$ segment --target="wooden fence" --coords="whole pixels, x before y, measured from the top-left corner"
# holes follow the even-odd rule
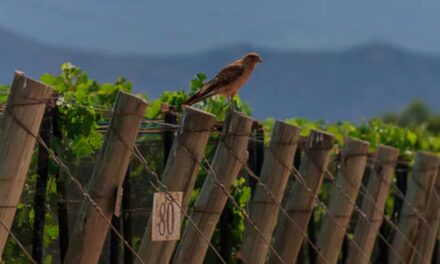
[[[165,167],[160,176],[150,169],[143,153],[136,145],[137,135],[145,131],[140,128],[147,105],[145,101],[122,91],[117,95],[109,125],[101,129],[106,136],[86,188],[79,180],[60,155],[49,147],[50,139],[61,137],[56,121],[57,108],[53,105],[51,88],[17,71],[0,125],[0,245],[0,255],[4,251],[7,239],[13,239],[32,263],[42,263],[43,257],[44,220],[48,171],[48,163],[51,159],[69,180],[71,188],[76,188],[82,196],[81,208],[72,232],[68,232],[67,209],[64,203],[58,203],[58,217],[60,249],[59,258],[55,263],[98,263],[103,250],[107,235],[111,233],[110,263],[118,263],[122,259],[127,263],[204,263],[208,251],[222,263],[236,262],[239,258],[245,263],[440,263],[435,252],[440,215],[440,158],[433,153],[418,152],[412,169],[406,164],[407,187],[403,188],[394,179],[395,172],[402,170],[396,148],[380,145],[374,154],[368,153],[369,143],[358,139],[347,138],[340,153],[335,154],[333,135],[313,129],[308,137],[300,137],[300,128],[280,121],[275,122],[268,146],[264,149],[264,133],[259,123],[240,113],[230,112],[220,130],[214,116],[188,106],[181,115],[168,112],[162,125],[169,127],[163,134]],[[144,224],[146,228],[139,246],[134,245],[130,229],[131,219],[120,211],[130,206],[130,158],[141,163],[155,192],[163,193],[170,204],[178,207],[180,217],[171,221],[172,226],[183,224],[178,232],[179,240],[153,240],[154,220],[151,215]],[[36,143],[38,147],[38,175],[34,205],[35,214],[32,254],[14,233],[12,225]],[[245,219],[244,233],[240,251],[234,254],[225,248],[218,249],[211,240],[217,228],[220,232],[220,240],[226,239],[223,233],[229,224],[224,209],[228,203]],[[247,206],[243,207],[231,194],[235,180],[243,173],[254,192]],[[190,202],[200,170],[205,176],[204,183],[192,206]],[[212,133],[216,138],[216,149],[212,161],[204,157]],[[392,215],[385,213],[386,199],[393,194],[396,209]],[[59,197],[66,198],[66,189],[61,178],[57,183]],[[322,197],[319,191],[328,188],[329,197]],[[314,219],[318,214],[322,220],[317,228]],[[174,192],[181,192],[181,203],[176,197]],[[123,245],[124,258],[120,256],[122,250],[118,245]],[[392,231],[386,235],[385,227]]]

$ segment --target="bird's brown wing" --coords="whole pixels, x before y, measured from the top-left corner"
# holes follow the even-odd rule
[[[205,84],[203,88],[183,103],[189,105],[196,103],[205,99],[218,93],[222,88],[227,86],[238,80],[243,74],[245,70],[242,64],[238,63],[234,63],[225,67],[211,80]]]

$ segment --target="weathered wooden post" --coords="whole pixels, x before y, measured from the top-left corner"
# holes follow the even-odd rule
[[[39,143],[38,154],[38,158],[37,171],[38,175],[35,186],[34,205],[34,223],[33,228],[32,251],[32,258],[38,263],[43,263],[43,248],[44,231],[46,212],[46,201],[47,185],[49,174],[49,161],[50,159],[48,151]],[[52,139],[52,114],[51,107],[47,107],[43,118],[39,134],[42,139],[49,147]]]
[[[198,231],[202,231],[205,236],[210,240],[220,217],[220,215],[227,201],[228,197],[224,192],[224,190],[230,191],[233,183],[242,167],[242,162],[246,160],[247,156],[247,145],[252,125],[253,120],[239,113],[233,112],[228,115],[223,131],[223,139],[219,144],[216,150],[212,165],[213,171],[209,171],[199,196],[190,215],[193,220],[197,225],[197,229],[193,224],[188,224],[185,230],[175,256],[174,263],[188,263],[195,264],[202,263],[209,245]],[[217,177],[217,179],[224,187],[224,189],[214,181],[213,177]]]
[[[58,167],[56,175],[56,192],[59,197],[57,203],[57,215],[59,234],[60,259],[61,263],[63,262],[68,248],[69,236],[68,209],[67,211],[66,180],[61,176],[61,171]],[[55,140],[62,141],[62,134],[60,125],[59,120],[60,122],[59,110],[56,105],[53,110],[52,122],[53,136]],[[54,151],[59,154],[57,150]]]
[[[389,252],[389,264],[399,263],[402,261],[409,263],[413,254],[415,253],[410,244],[405,240],[403,236],[410,240],[412,244],[416,244],[420,237],[420,233],[421,229],[424,224],[420,216],[424,216],[426,211],[429,194],[436,178],[439,164],[439,158],[435,154],[424,152],[417,152],[414,166],[412,172],[412,176],[409,180],[408,187],[399,220],[398,227],[402,232],[395,233],[392,245],[397,253],[393,252]],[[413,210],[417,209],[418,213]]]
[[[130,178],[131,176],[130,165],[128,166],[123,186],[122,208],[123,210],[121,215],[122,217],[123,235],[125,240],[127,241],[130,246],[132,246],[132,223],[131,219],[132,215],[128,210],[131,209],[131,187]],[[127,245],[124,245],[124,264],[133,264],[133,255],[130,251]]]
[[[120,254],[120,246],[121,242],[119,238],[112,232],[110,235],[110,252],[109,260],[110,264],[119,264]],[[114,215],[113,216],[111,222],[113,226],[120,234],[121,230],[121,220],[118,216]]]
[[[275,238],[275,243],[274,247],[280,255],[285,263],[295,263],[304,238],[304,233],[307,233],[307,228],[312,212],[314,206],[316,202],[315,197],[319,190],[322,183],[324,174],[328,164],[334,140],[334,136],[328,133],[312,130],[309,137],[309,141],[305,151],[305,154],[300,166],[300,173],[304,180],[304,183],[297,180],[293,185],[292,190],[288,198],[287,204],[285,208],[289,215],[290,219],[283,215],[280,216]],[[269,263],[279,263],[278,257],[270,252]]]
[[[358,139],[346,138],[345,145],[341,155],[341,159],[335,184],[340,187],[333,186],[330,196],[329,207],[329,211],[324,217],[322,226],[318,233],[317,246],[321,251],[317,258],[317,263],[321,263],[336,264],[343,242],[345,233],[348,226],[353,208],[365,169],[368,153],[369,143]]]
[[[436,178],[434,187],[431,191],[429,195],[425,217],[429,226],[429,227],[424,223],[419,231],[419,235],[420,239],[417,241],[416,248],[420,254],[413,254],[413,258],[411,262],[415,264],[422,263],[427,264],[431,262],[438,233],[438,229],[440,222],[440,195],[439,197],[440,189],[440,170]]]
[[[174,140],[170,155],[162,177],[162,183],[167,186],[168,191],[183,191],[182,208],[187,210],[191,195],[199,169],[199,164],[202,160],[204,156],[204,151],[210,135],[210,131],[215,121],[215,116],[187,106],[180,121],[180,127]],[[138,252],[144,263],[168,263],[176,246],[177,241],[152,241],[152,224],[150,217]]]
[[[163,138],[164,154],[163,152],[164,158],[164,166],[166,166],[168,157],[170,152],[172,148],[175,132],[173,129],[167,128],[166,128],[166,130],[163,134]],[[164,113],[164,122],[167,124],[177,124],[178,120],[177,121],[177,116],[175,112],[177,107],[173,106],[169,106],[169,110]]]
[[[367,189],[367,195],[362,202],[361,209],[365,213],[365,218],[360,216],[359,217],[356,224],[353,240],[359,246],[357,247],[350,243],[347,261],[347,263],[352,263],[367,264],[368,262],[363,256],[371,257],[376,238],[383,219],[383,213],[390,185],[399,154],[398,149],[382,145],[378,145],[377,152],[369,179]]]
[[[106,218],[111,219],[115,209],[115,203],[120,189],[123,183],[126,171],[129,163],[129,159],[137,137],[139,126],[143,118],[147,104],[144,100],[130,94],[123,92],[119,92],[115,104],[111,122],[108,130],[88,187],[88,193],[101,209]],[[109,228],[109,226],[97,210],[90,203],[86,198],[84,201],[69,243],[69,247],[65,258],[64,263],[76,263],[92,264],[98,262]]]
[[[278,212],[279,208],[291,170],[288,166],[293,166],[293,160],[298,141],[300,137],[300,128],[283,122],[277,121],[274,126],[269,147],[266,151],[260,179],[262,184],[268,187],[266,188],[258,184],[250,207],[250,216],[262,234],[265,238],[264,241],[261,237],[249,223],[246,224],[242,249],[242,258],[245,263],[265,263],[265,261],[269,248],[265,241],[270,241],[278,218]]]
[[[248,166],[258,177],[261,171],[264,158],[264,130],[262,126],[258,121],[254,121],[253,126],[251,139],[248,144],[248,151],[249,155],[248,160]],[[252,194],[254,194],[257,183],[257,180],[249,176],[249,185],[251,189]]]
[[[0,150],[0,221],[10,230],[16,210],[24,185],[29,166],[42,119],[44,114],[46,105],[52,96],[52,89],[48,86],[27,77],[21,72],[15,72],[14,78],[4,113],[0,123],[0,139],[2,143]],[[8,236],[6,228],[0,227],[0,256],[2,255]]]

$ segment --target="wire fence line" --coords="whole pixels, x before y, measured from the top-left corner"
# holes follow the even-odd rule
[[[139,261],[143,263],[138,254],[111,223],[111,220],[104,215],[102,210],[85,190],[81,184],[72,174],[69,168],[53,150],[49,148],[39,135],[35,135],[15,118],[20,125],[45,148],[57,165],[64,170],[80,191],[83,196],[102,217],[117,236]],[[209,161],[204,159],[205,164],[195,159],[194,161],[199,163],[200,167],[207,172],[230,200],[235,208],[239,210],[267,244],[273,253],[284,263],[280,256],[272,246],[270,242],[259,232],[257,227],[248,214],[238,203],[225,187],[217,178]],[[155,190],[166,192],[169,197],[178,205],[174,198],[168,191],[165,185],[162,184],[157,174],[150,170],[145,159],[136,146],[132,153],[144,164],[145,170],[153,175],[156,180],[156,184],[151,181],[150,182]],[[328,175],[333,186],[346,197],[353,207],[353,209],[371,225],[372,224],[363,211],[350,198],[335,181],[335,178],[328,169],[325,170]],[[407,204],[431,231],[434,231],[434,227],[431,227],[421,212],[405,199],[405,196],[395,183],[391,182],[390,184],[403,202]],[[250,176],[257,181],[257,184],[264,188],[268,195],[273,199],[274,195],[270,190],[249,167],[245,161],[238,159]],[[378,207],[374,208],[382,214],[384,220],[388,222],[392,228],[401,233],[404,238],[414,251],[414,252],[422,257],[422,253],[418,251],[414,245],[387,216]],[[303,184],[305,189],[311,193],[311,189],[305,185],[304,176],[292,166],[286,166],[283,162],[283,166],[289,169],[298,181]],[[339,223],[330,213],[326,205],[316,195],[312,195],[316,202],[332,219],[335,223]],[[209,239],[205,237],[202,231],[198,230],[222,263],[226,262]],[[359,192],[364,198],[370,200],[374,206],[374,198],[369,195],[364,185],[361,183]],[[9,230],[6,231],[17,241],[17,243],[31,261],[35,262],[14,234]],[[158,121],[155,121],[150,124],[157,124],[169,128],[171,132],[175,130],[180,126],[173,124],[169,124]],[[310,240],[305,230],[301,230],[304,234],[306,240],[318,254],[322,255],[319,249]],[[394,253],[398,253],[381,233],[376,230],[380,237]],[[180,208],[190,223],[197,227],[186,210]],[[284,208],[273,200],[281,213],[288,215]],[[339,225],[338,226],[345,234],[348,239],[351,239],[347,230]],[[219,143],[223,144],[230,149],[221,138]],[[360,249],[356,242],[350,241]],[[290,223],[295,221],[289,217]],[[369,258],[363,255],[367,260],[369,263]],[[218,133],[222,136],[218,130],[213,132]],[[193,153],[188,153],[194,158]],[[264,142],[257,139],[256,142]]]
[[[35,134],[28,128],[16,117],[12,111],[8,111],[8,108],[5,108],[17,124],[19,125],[45,149],[49,155],[50,158],[67,174],[81,194],[92,206],[96,210],[100,216],[106,223],[113,232],[123,243],[140,262],[144,263],[140,257],[137,253],[132,247],[125,239],[121,233],[112,225],[111,220],[107,218],[104,214],[102,209],[93,199],[90,194],[87,193],[85,189],[82,185],[71,172],[69,168],[62,160],[44,141],[39,134]]]
[[[254,229],[280,261],[281,263],[285,263],[279,254],[273,247],[270,242],[266,239],[257,226],[250,217],[248,213],[244,210],[219,180],[212,166],[208,160],[204,158],[207,168],[205,166],[202,162],[198,161],[193,153],[190,152],[188,148],[184,145],[184,150],[191,156],[194,161],[198,163],[200,167],[201,167],[206,171],[208,176],[211,176],[217,186],[219,187],[232,203],[233,206],[243,214],[245,218],[251,225]],[[225,147],[229,148],[225,142],[221,141]]]
[[[159,186],[158,186],[150,180],[150,183],[156,191],[161,192],[165,192],[167,196],[171,201],[175,203],[184,214],[188,221],[194,226],[196,230],[202,237],[202,238],[214,252],[218,258],[223,264],[227,264],[227,263],[212,243],[198,227],[194,220],[190,216],[187,210],[184,209],[176,200],[170,193],[167,186],[162,183],[158,175],[148,167],[147,161],[146,161],[137,147],[135,145],[134,150],[134,154],[137,159],[142,162],[144,170],[154,178]]]
[[[238,160],[245,169],[249,176],[251,176],[257,183],[257,185],[261,186],[272,201],[277,207],[280,211],[288,220],[290,222],[300,231],[306,240],[312,247],[316,252],[317,254],[321,255],[325,262],[329,263],[325,257],[323,256],[321,252],[317,247],[311,240],[308,235],[306,231],[299,227],[299,226],[296,221],[293,220],[288,213],[285,208],[284,209],[280,203],[276,201],[276,198],[274,194],[267,185],[262,182],[260,178],[255,173],[252,169],[250,169],[247,163],[239,158],[232,150],[233,149],[228,148],[228,149],[233,156]]]
[[[365,198],[369,200],[371,205],[373,205],[375,211],[379,212],[380,213],[382,218],[392,227],[395,232],[399,233],[405,241],[406,242],[410,245],[411,249],[415,250],[416,254],[420,256],[424,255],[417,249],[415,245],[400,229],[394,222],[390,220],[382,210],[376,206],[374,199],[369,193],[365,186],[362,183],[360,186],[360,194]],[[376,232],[378,237],[381,238],[388,247],[391,250],[403,261],[400,255],[394,248],[388,240],[379,231],[379,229],[375,229],[377,230],[373,230]],[[360,211],[360,208],[356,206],[356,211]],[[374,176],[377,177],[377,175]]]
[[[360,247],[351,237],[347,235],[348,233],[346,229],[342,227],[338,220],[333,216],[327,206],[320,200],[318,196],[313,193],[309,186],[307,186],[304,176],[293,166],[291,167],[289,166],[279,159],[275,158],[280,164],[291,171],[291,173],[300,184],[302,184],[303,189],[306,190],[315,201],[326,213],[329,217],[338,227],[342,232],[344,232],[351,241],[361,253],[362,257],[369,263],[370,263],[369,256],[368,258]],[[314,161],[311,162],[316,166],[318,170],[322,170],[321,166],[318,166]],[[313,246],[313,248],[317,248],[321,255],[321,252],[317,246]],[[323,170],[322,173],[324,172]]]
[[[32,256],[27,250],[23,244],[12,231],[7,226],[1,219],[0,222],[1,225],[13,239],[17,244],[21,250],[25,255],[30,262],[31,260],[31,263],[37,264],[37,263],[33,258]],[[1,256],[0,258],[0,262],[2,260]]]
[[[417,249],[413,243],[409,240],[393,222],[386,217],[386,216],[375,204],[374,198],[368,195],[368,191],[366,190],[364,185],[361,182],[360,188],[364,191],[360,192],[363,197],[369,199],[375,210],[381,213],[385,220],[389,221],[392,226],[395,230],[401,234],[406,241],[417,254],[423,258],[423,254],[419,251]],[[358,212],[360,216],[366,220],[370,227],[373,227],[373,223],[370,221],[366,215],[349,196],[345,191],[343,191],[342,187],[336,183],[335,178],[329,169],[325,169],[325,173],[329,174],[330,181],[333,185],[345,198],[353,207],[354,210]],[[291,171],[293,175],[296,175],[296,179],[303,184],[304,189],[311,194],[319,206],[320,205],[330,217],[331,215],[327,207],[317,196],[313,194],[312,190],[306,185],[304,178],[301,174],[295,167],[291,167]],[[401,263],[405,263],[403,260],[398,253],[387,239],[380,233],[378,229],[373,229],[381,239],[385,242],[389,249],[396,253]],[[344,231],[346,236],[361,253],[365,259],[369,261],[369,259],[361,249],[357,243],[348,235],[348,231]],[[284,167],[289,168],[289,166],[279,159],[275,159],[279,162],[282,163]],[[318,169],[321,169],[316,162],[317,161],[312,161]],[[333,220],[335,223],[339,223],[334,217]],[[345,180],[351,184],[351,182],[347,179]],[[313,246],[314,250],[316,247],[314,244]],[[419,214],[420,217],[424,217],[422,216]]]

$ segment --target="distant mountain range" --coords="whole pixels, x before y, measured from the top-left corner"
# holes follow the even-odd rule
[[[164,90],[186,89],[192,77],[199,72],[205,72],[210,78],[225,64],[239,57],[247,51],[256,50],[262,55],[264,63],[257,68],[251,80],[241,93],[245,101],[249,102],[254,111],[254,116],[258,118],[272,117],[285,118],[298,116],[331,121],[347,120],[358,121],[388,111],[399,110],[415,97],[423,99],[437,111],[440,97],[440,56],[421,54],[382,43],[369,43],[338,51],[315,52],[274,50],[242,45],[232,46],[189,55],[158,56],[154,55],[122,55],[98,53],[47,46],[7,31],[0,28],[0,83],[10,83],[13,70],[19,69],[36,78],[44,72],[58,73],[61,63],[68,61],[86,70],[92,78],[102,81],[112,81],[119,76],[123,76],[134,82],[135,92],[147,92],[152,98],[157,97]]]

